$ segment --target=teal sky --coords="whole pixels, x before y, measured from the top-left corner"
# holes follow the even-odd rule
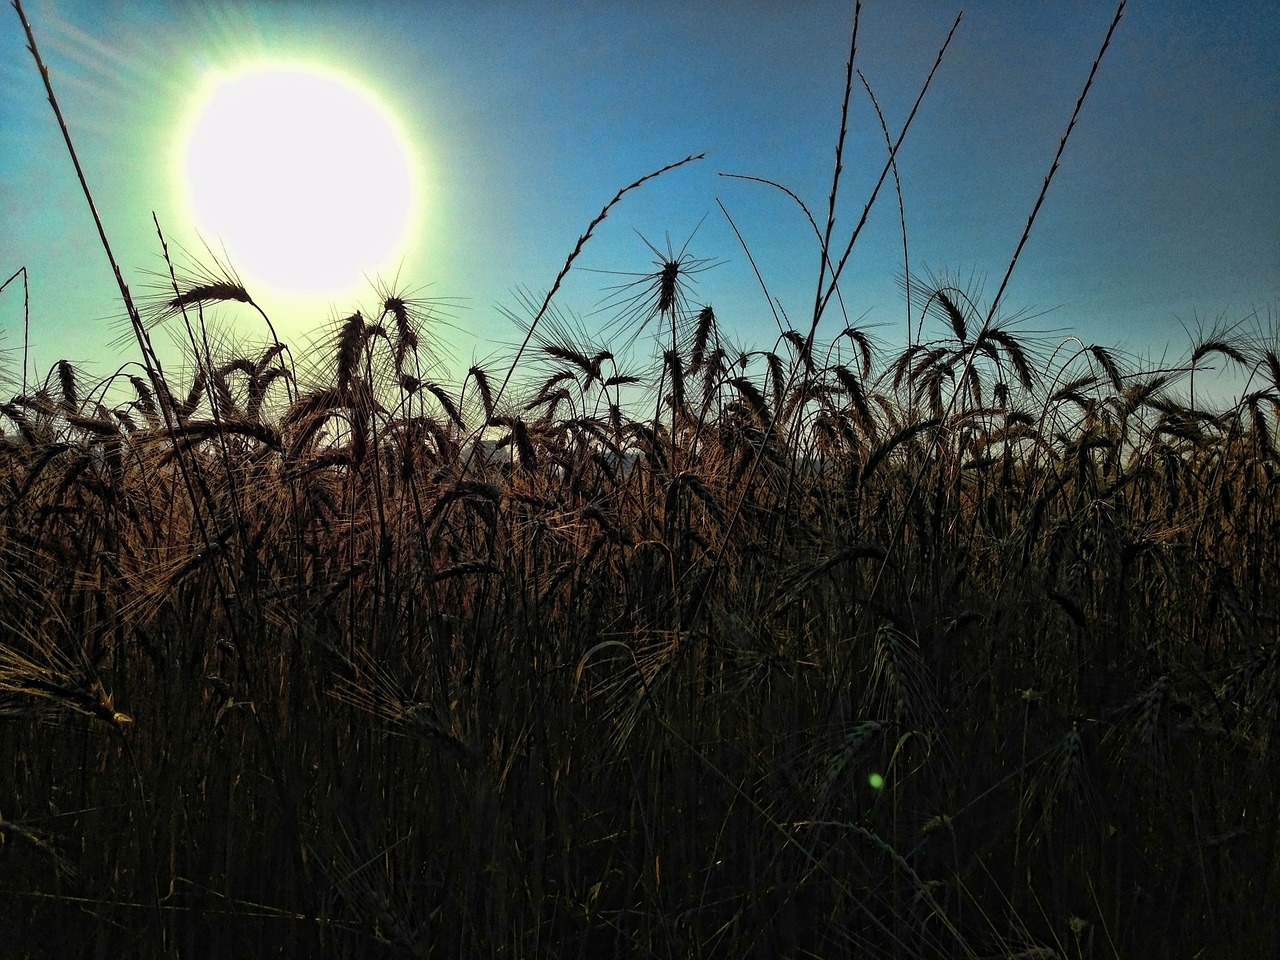
[[[620,187],[689,153],[707,156],[626,196],[587,246],[558,302],[592,332],[609,318],[593,312],[621,278],[595,271],[644,272],[653,258],[642,240],[687,247],[690,255],[724,262],[699,276],[693,299],[713,305],[726,333],[744,347],[770,347],[778,330],[746,257],[716,200],[730,212],[773,294],[799,328],[807,328],[818,264],[815,237],[795,203],[774,189],[717,175],[737,172],[779,181],[825,219],[853,3],[734,4],[693,0],[637,3],[176,3],[28,0],[27,10],[113,246],[136,293],[163,267],[151,217],[154,210],[171,241],[199,251],[195,224],[185,222],[170,159],[205,71],[252,54],[336,66],[377,93],[413,145],[425,208],[399,272],[402,288],[451,301],[452,327],[440,329],[452,370],[498,353],[518,335],[502,309],[521,311],[517,289],[546,290],[585,227]],[[1035,314],[1025,328],[1102,344],[1134,359],[1176,357],[1188,348],[1185,327],[1275,315],[1280,273],[1280,7],[1251,0],[1191,4],[1133,1],[1118,29],[1004,300],[1006,312]],[[1111,0],[1048,3],[972,2],[902,148],[900,163],[911,267],[999,285],[1115,8]],[[0,280],[25,265],[30,277],[30,371],[41,378],[58,358],[84,362],[104,377],[136,352],[109,344],[122,334],[120,299],[15,13],[0,12]],[[865,73],[896,135],[961,4],[870,0],[864,5],[855,65]],[[841,285],[847,309],[891,349],[905,343],[901,228],[892,184],[882,192]],[[885,160],[884,135],[863,91],[854,89],[836,236],[846,239]],[[329,320],[375,301],[367,287],[338,299],[255,293],[285,338],[297,345]],[[21,363],[23,298],[17,281],[0,295],[0,342],[12,371]],[[252,339],[263,333],[247,315],[225,312]]]

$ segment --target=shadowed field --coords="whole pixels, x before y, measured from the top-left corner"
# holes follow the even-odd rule
[[[1276,945],[1274,929],[1250,921],[1275,892],[1278,687],[1275,444],[1280,367],[1273,347],[1207,340],[1194,353],[1241,366],[1257,389],[1213,415],[1175,398],[1176,375],[1121,371],[1104,348],[1069,342],[1045,358],[998,326],[972,337],[956,289],[931,291],[940,336],[883,359],[855,328],[818,349],[796,333],[748,357],[726,353],[710,308],[685,309],[678,264],[666,263],[642,301],[674,339],[655,376],[664,402],[649,415],[627,414],[610,352],[551,333],[535,337],[510,401],[497,401],[497,378],[476,367],[455,393],[419,376],[427,306],[387,297],[381,317],[350,316],[334,334],[333,356],[296,380],[284,349],[213,358],[194,311],[235,291],[189,286],[157,311],[185,302],[202,362],[184,388],[136,375],[88,385],[64,362],[45,385],[1,405],[0,740],[10,773],[0,786],[5,941],[34,956],[157,954],[202,955],[655,955],[990,956],[1040,946],[1070,957],[1192,955],[1202,947],[1260,956]],[[467,431],[488,424],[486,455],[471,455]]]
[[[733,345],[712,308],[689,299],[687,281],[707,262],[670,250],[616,300],[610,339],[589,335],[551,300],[594,228],[641,179],[618,193],[580,240],[545,299],[530,299],[516,358],[448,384],[438,375],[439,305],[390,290],[325,333],[327,350],[295,358],[230,270],[174,267],[171,289],[127,305],[142,361],[98,382],[63,361],[41,383],[0,382],[0,529],[0,944],[17,957],[1071,957],[1266,956],[1280,953],[1276,923],[1280,693],[1277,447],[1280,377],[1275,330],[1212,330],[1165,370],[1130,369],[1106,346],[1026,336],[993,298],[943,277],[909,276],[910,343],[890,350],[838,316],[842,239],[816,229],[825,259],[812,321],[755,350]],[[1235,402],[1209,404],[1196,392],[1196,374],[1226,366],[1245,384]],[[185,369],[165,372],[149,340],[161,324],[187,341]],[[212,331],[213,312],[237,318],[237,340]]]

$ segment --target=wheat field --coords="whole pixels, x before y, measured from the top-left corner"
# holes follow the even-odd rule
[[[1177,364],[1144,370],[1103,345],[1025,335],[990,299],[949,278],[910,275],[915,330],[897,348],[835,318],[842,239],[823,239],[825,297],[808,323],[757,349],[733,347],[712,307],[693,301],[687,284],[702,261],[662,253],[602,337],[588,335],[552,298],[598,222],[645,177],[620,192],[589,227],[547,295],[528,302],[524,344],[511,360],[448,382],[436,375],[440,306],[393,289],[322,333],[326,351],[295,357],[230,269],[174,267],[169,287],[129,305],[141,360],[100,381],[62,361],[37,383],[1,383],[0,540],[0,952],[15,957],[1187,957],[1280,955],[1274,908],[1280,884],[1280,680],[1277,455],[1280,355],[1273,322],[1207,331]],[[1226,366],[1246,385],[1231,403],[1205,402],[1195,378]],[[186,342],[185,364],[166,372],[149,342],[162,327]],[[238,316],[260,339],[217,333],[214,312]]]

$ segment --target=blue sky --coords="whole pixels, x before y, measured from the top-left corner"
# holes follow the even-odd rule
[[[558,302],[592,332],[608,319],[593,312],[620,278],[601,271],[643,272],[653,256],[639,237],[679,248],[696,228],[689,254],[724,262],[699,276],[693,299],[712,304],[728,336],[745,347],[771,346],[778,327],[717,199],[733,217],[769,286],[797,327],[806,329],[819,262],[815,237],[795,203],[774,189],[718,175],[740,173],[779,181],[825,218],[853,3],[731,4],[693,1],[633,3],[167,3],[28,0],[27,10],[116,253],[135,291],[162,265],[151,219],[153,209],[172,240],[198,250],[194,224],[185,223],[168,161],[204,71],[250,52],[338,66],[377,93],[418,150],[425,206],[419,242],[404,255],[401,285],[452,302],[453,328],[442,329],[455,368],[496,353],[518,335],[502,309],[520,311],[519,289],[545,291],[588,223],[621,186],[688,153],[707,156],[626,196],[586,247]],[[1007,313],[1032,313],[1024,328],[1111,346],[1132,358],[1176,356],[1188,348],[1184,327],[1276,313],[1280,267],[1280,8],[1255,2],[1157,3],[1134,0],[1121,22],[1004,300]],[[1111,17],[1113,2],[972,2],[903,146],[900,164],[912,268],[983,281],[989,297],[1004,273]],[[134,355],[108,345],[122,333],[118,294],[13,10],[0,14],[0,274],[30,271],[32,371],[41,377],[60,357],[88,363],[103,376]],[[900,128],[961,3],[868,0],[863,9],[857,56],[894,133]],[[844,277],[844,303],[891,350],[905,343],[901,233],[892,185],[881,194]],[[847,237],[885,160],[884,136],[863,92],[854,90],[836,236]],[[259,296],[284,337],[295,342],[374,297],[364,290],[353,301]],[[13,283],[0,297],[0,342],[14,366],[22,344],[22,294]]]

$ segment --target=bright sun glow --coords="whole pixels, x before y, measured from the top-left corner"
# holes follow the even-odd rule
[[[245,276],[283,290],[314,292],[346,290],[401,257],[414,211],[415,191],[408,150],[388,115],[354,85],[332,74],[308,68],[259,66],[218,79],[200,105],[182,151],[181,177],[196,224],[212,247],[225,247],[233,265]]]

